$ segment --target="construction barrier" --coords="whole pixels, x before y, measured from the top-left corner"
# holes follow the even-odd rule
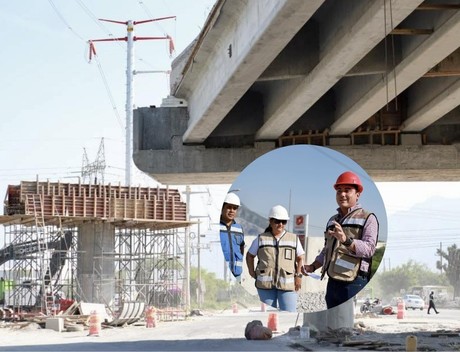
[[[238,307],[237,303],[233,303],[235,304],[232,304],[232,310],[234,314],[237,314],[238,312]]]
[[[88,336],[99,336],[101,330],[101,326],[102,320],[99,314],[95,310],[91,312],[89,319],[89,331]]]
[[[152,328],[156,327],[156,310],[154,307],[150,306],[148,307],[147,308],[145,313],[146,327],[148,328]]]
[[[397,310],[397,319],[403,319],[404,317],[404,312],[405,308],[404,301],[400,300],[398,301]]]
[[[277,313],[269,313],[267,327],[273,332],[277,331],[278,329],[278,317]]]

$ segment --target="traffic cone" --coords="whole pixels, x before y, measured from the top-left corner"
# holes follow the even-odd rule
[[[238,312],[238,307],[237,303],[233,303],[235,304],[232,304],[232,310],[234,314],[237,314]]]
[[[151,307],[147,307],[145,315],[146,323],[146,327],[148,328],[152,328],[156,327],[156,311],[154,307],[150,306]]]
[[[277,331],[278,329],[278,317],[277,313],[269,313],[267,327],[273,332]]]
[[[404,312],[405,308],[404,301],[400,300],[398,301],[397,310],[397,319],[403,319],[404,317]]]
[[[99,314],[95,311],[92,311],[89,318],[89,331],[88,336],[99,336],[101,328],[101,318]]]

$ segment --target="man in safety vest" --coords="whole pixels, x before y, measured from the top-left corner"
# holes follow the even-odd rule
[[[355,173],[348,171],[341,174],[334,185],[336,192],[336,200],[339,207],[336,214],[331,217],[327,224],[325,234],[325,245],[320,253],[310,265],[303,265],[302,270],[305,274],[313,272],[322,266],[322,278],[327,272],[328,280],[325,300],[328,308],[334,307],[354,297],[370,280],[372,257],[375,252],[378,237],[379,227],[377,217],[372,213],[365,211],[357,201],[363,191],[363,186],[360,179]]]
[[[237,216],[237,211],[241,204],[238,196],[234,193],[231,192],[226,195],[221,211],[220,226],[220,241],[225,260],[228,264],[230,270],[235,278],[240,279],[243,269],[244,238],[243,230],[240,224],[236,223],[235,219]]]

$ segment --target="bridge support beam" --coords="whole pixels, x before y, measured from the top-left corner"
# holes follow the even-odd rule
[[[141,108],[135,111],[134,118],[133,159],[138,168],[163,184],[175,185],[188,184],[231,184],[243,169],[258,157],[276,148],[276,141],[259,142],[240,148],[225,147],[213,148],[202,145],[183,145],[182,136],[187,127],[188,118],[186,106],[185,107]],[[348,156],[363,167],[375,182],[420,181],[458,181],[460,177],[460,145],[425,145],[417,144],[411,145],[406,143],[399,145],[338,145],[329,147]],[[412,138],[401,138],[405,141]],[[413,136],[407,133],[406,137]]]

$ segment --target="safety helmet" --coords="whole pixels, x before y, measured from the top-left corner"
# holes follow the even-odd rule
[[[336,184],[335,182],[334,187],[336,190],[338,186],[343,185],[352,185],[357,186],[358,192],[362,193],[363,189],[363,186],[358,176],[354,173],[350,171],[347,171],[343,173],[337,178]]]
[[[274,218],[280,220],[289,220],[289,217],[288,212],[284,207],[280,205],[273,206],[270,210],[268,217],[269,219]]]
[[[224,203],[235,205],[239,207],[241,204],[240,199],[235,193],[231,192],[227,194],[224,200]]]

